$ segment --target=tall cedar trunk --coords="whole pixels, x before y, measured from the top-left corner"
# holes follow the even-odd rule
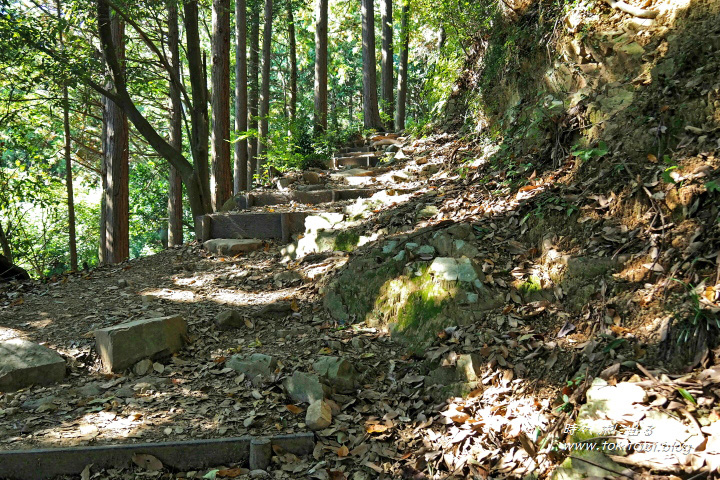
[[[297,102],[297,53],[296,36],[294,18],[293,5],[292,0],[287,0],[288,31],[289,41],[290,67],[290,99],[289,110],[291,123],[296,120]]]
[[[393,31],[392,0],[381,0],[382,43],[381,72],[382,95],[383,113],[388,116],[390,124],[390,130],[393,130],[394,106],[394,101],[393,90],[394,86],[393,77],[393,70],[394,66],[393,55]]]
[[[247,42],[246,0],[236,0],[235,6],[236,10],[236,46],[235,57],[236,61],[235,70],[236,83],[235,88],[235,132],[245,132],[248,128],[248,109],[247,60],[246,56]],[[248,148],[247,139],[234,142],[234,194],[248,189]]]
[[[409,46],[409,31],[408,27],[409,19],[409,0],[403,0],[401,16],[401,50],[398,71],[397,104],[395,118],[395,128],[399,131],[405,129],[406,109],[408,64]]]
[[[361,0],[362,4],[362,37],[363,83],[363,113],[364,127],[374,129],[382,130],[383,126],[379,115],[377,89],[375,45],[374,10],[374,5],[373,0]]]
[[[258,152],[258,164],[257,171],[258,175],[262,175],[264,160],[262,157],[266,150],[267,136],[269,132],[269,124],[270,88],[271,52],[272,28],[272,11],[273,5],[272,0],[265,0],[264,15],[263,45],[262,52],[262,70],[259,109],[260,122]]]
[[[129,141],[127,116],[121,108],[109,99],[105,98],[103,102],[105,106],[104,111],[103,159],[105,166],[105,183],[106,187],[104,195],[105,221],[105,249],[104,261],[108,264],[120,263],[129,257],[129,185],[128,181],[129,171]],[[124,23],[118,15],[112,15],[110,22],[111,33],[116,55],[121,69],[120,74],[124,79],[125,71]]]
[[[182,218],[183,214],[182,201],[182,180],[177,169],[171,165],[169,169],[168,216],[168,246],[183,245],[183,229]],[[170,128],[169,141],[170,145],[179,151],[182,151],[182,111],[181,94],[175,83],[171,81],[169,86],[170,98]],[[179,79],[180,77],[179,34],[177,5],[176,0],[168,0],[168,46],[170,53],[171,67]]]
[[[249,105],[248,120],[248,128],[258,130],[259,128],[257,117],[259,112],[258,108],[259,94],[259,52],[260,8],[259,0],[254,0],[251,10],[252,14],[250,38],[250,47],[249,80],[248,84],[250,88],[248,98]],[[248,149],[250,162],[248,176],[249,174],[248,182],[249,188],[252,188],[252,181],[257,169],[258,141],[257,136],[249,139],[249,145]]]
[[[69,114],[70,109],[68,87],[65,81],[62,88],[63,127],[64,131],[64,156],[66,172],[66,188],[68,212],[68,232],[69,230],[68,242],[70,258],[71,270],[75,271],[78,269],[75,214],[73,186],[72,164],[71,155],[71,138]],[[56,0],[56,6],[58,19],[62,20],[62,10],[60,0]],[[58,39],[62,50],[64,46],[64,40],[61,33]]]
[[[200,173],[203,169],[197,169],[197,160],[194,166],[183,156],[182,152],[170,145],[153,127],[146,118],[138,109],[128,92],[112,33],[110,18],[110,8],[107,2],[99,0],[95,4],[97,12],[97,24],[101,48],[112,75],[115,91],[107,90],[91,81],[86,81],[89,86],[107,97],[124,112],[140,134],[158,154],[178,170],[184,184],[195,223],[195,232],[198,237],[202,234],[201,224],[198,219],[211,210],[209,188],[201,180]],[[194,25],[196,44],[188,40],[188,58],[193,47],[199,53],[199,38],[197,34],[197,11],[195,7]],[[186,28],[194,23],[187,13],[193,14],[191,5],[190,10],[186,10]],[[205,178],[207,178],[207,168],[205,168]],[[184,4],[187,8],[189,3]]]
[[[191,131],[190,143],[194,164],[194,169],[198,179],[206,211],[211,211],[208,152],[209,127],[208,123],[207,89],[205,69],[200,42],[198,24],[198,5],[197,0],[192,0],[184,3],[184,25],[185,25],[188,68],[193,99],[192,106],[190,113],[192,126]]]
[[[325,131],[327,127],[328,101],[328,41],[327,37],[328,27],[328,0],[317,0],[316,13],[315,50],[316,50],[315,61],[314,105],[315,115],[315,131]]]
[[[213,34],[212,39],[212,139],[211,143],[212,151],[212,194],[213,210],[219,211],[232,194],[232,175],[230,159],[230,52],[230,0],[213,0],[212,19]]]

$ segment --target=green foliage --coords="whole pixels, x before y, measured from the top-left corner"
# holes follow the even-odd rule
[[[609,151],[608,147],[606,143],[600,140],[597,147],[593,148],[584,148],[580,145],[576,145],[571,149],[571,153],[575,156],[585,161],[593,159],[598,159],[606,155]]]
[[[672,277],[672,280],[683,286],[685,290],[684,297],[690,304],[690,311],[688,315],[682,315],[675,312],[675,318],[679,325],[680,333],[677,340],[678,344],[685,344],[699,335],[701,331],[718,333],[720,330],[720,319],[715,309],[704,308],[700,298],[705,289],[704,284],[697,287],[678,279]]]

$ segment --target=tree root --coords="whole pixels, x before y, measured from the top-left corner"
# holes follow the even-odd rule
[[[658,16],[659,12],[658,11],[641,9],[642,8],[635,7],[626,3],[621,0],[603,0],[611,7],[639,18],[653,19]]]

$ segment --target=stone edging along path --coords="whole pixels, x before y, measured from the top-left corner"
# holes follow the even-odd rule
[[[79,475],[87,465],[92,464],[94,468],[121,468],[131,465],[133,455],[140,454],[153,455],[167,467],[184,470],[231,464],[249,464],[251,469],[267,469],[272,453],[272,447],[278,447],[286,452],[301,456],[311,454],[315,446],[315,440],[313,432],[269,437],[239,437],[220,439],[207,439],[177,442],[129,444],[86,447],[82,446],[74,447],[6,451],[0,451],[0,478],[11,480],[42,480],[62,475]]]

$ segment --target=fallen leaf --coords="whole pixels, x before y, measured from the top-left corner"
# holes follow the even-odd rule
[[[343,445],[337,451],[338,458],[339,457],[347,457],[349,454],[349,449],[347,446]]]
[[[371,424],[366,427],[366,432],[369,433],[382,433],[388,430],[389,428],[388,426],[381,424]]]
[[[295,405],[290,404],[285,406],[287,410],[296,415],[300,414],[304,412],[304,409]]]
[[[153,455],[145,454],[135,454],[132,456],[132,460],[136,465],[149,471],[157,471],[163,468],[162,462]]]
[[[233,468],[235,469],[218,470],[217,475],[224,477],[234,478],[239,476],[248,474],[250,471],[245,468]]]

